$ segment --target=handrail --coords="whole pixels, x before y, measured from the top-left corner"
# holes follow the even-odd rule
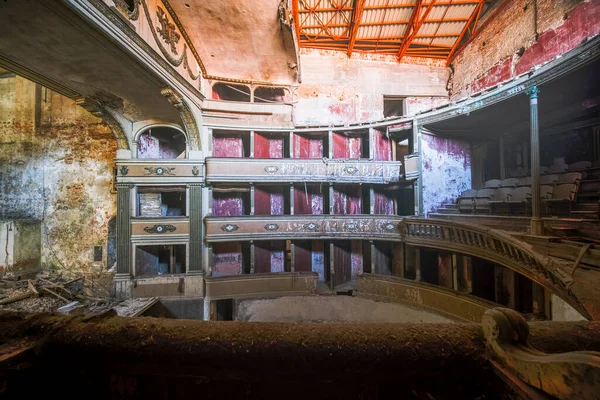
[[[380,301],[400,303],[428,310],[462,322],[480,322],[486,311],[500,306],[496,303],[474,296],[441,286],[392,276],[365,273],[358,276],[355,294],[359,297]]]
[[[388,215],[304,215],[300,216],[273,216],[209,217],[205,218],[207,242],[250,240],[339,239],[361,240],[372,239],[400,242],[419,247],[432,248],[456,252],[486,259],[516,271],[555,293],[587,318],[591,319],[590,314],[570,290],[574,280],[550,258],[536,251],[532,246],[496,229],[446,220],[412,217],[406,218]]]
[[[464,223],[459,223],[452,221],[410,217],[401,221],[399,227],[401,234],[401,241],[416,246],[447,249],[488,259],[517,271],[543,286],[554,291],[558,291],[562,298],[566,300],[587,318],[591,318],[588,312],[570,291],[570,287],[573,283],[573,279],[556,265],[552,259],[539,253],[530,245],[516,239],[508,234],[495,229]]]
[[[536,350],[528,343],[529,327],[522,315],[513,310],[505,308],[495,308],[485,312],[482,319],[482,328],[487,345],[493,356],[500,362],[501,366],[492,361],[496,369],[508,376],[511,381],[516,381],[510,375],[514,375],[524,382],[554,397],[561,399],[600,399],[600,393],[597,386],[600,381],[600,352],[590,351],[577,351],[555,354],[549,354]]]
[[[402,161],[375,161],[367,159],[331,159],[327,158],[317,159],[302,159],[292,158],[269,159],[247,158],[219,158],[209,157],[205,159],[206,169],[206,182],[232,182],[249,181],[256,182],[260,181],[269,182],[312,182],[383,183],[398,182],[402,177],[400,172]]]
[[[283,272],[279,273],[263,273],[223,276],[213,276],[205,278],[205,300],[216,300],[233,298],[237,299],[248,298],[273,297],[296,295],[312,295],[316,294],[318,274],[315,272]]]

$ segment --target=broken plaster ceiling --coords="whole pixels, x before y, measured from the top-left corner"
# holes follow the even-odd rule
[[[296,74],[297,52],[291,37],[291,29],[280,22],[279,9],[279,0],[256,0],[249,2],[242,2],[235,0],[169,0],[170,5],[197,51],[209,77],[222,77],[227,79],[266,82],[284,85],[296,83]]]

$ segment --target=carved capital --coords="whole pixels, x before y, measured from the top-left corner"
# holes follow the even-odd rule
[[[85,98],[80,98],[75,100],[75,103],[85,109],[93,115],[102,120],[111,130],[117,143],[117,148],[129,150],[130,148],[127,136],[121,124],[106,107],[103,103],[91,98],[87,97]]]
[[[199,140],[200,134],[195,118],[189,106],[182,96],[170,87],[168,87],[161,90],[161,94],[178,110],[186,131],[188,142],[188,146],[190,150],[200,150]]]
[[[560,399],[583,398],[597,398],[597,385],[600,380],[600,352],[584,351],[570,352],[558,354],[548,354],[538,351],[528,344],[529,327],[523,316],[514,310],[503,308],[496,308],[485,311],[482,320],[482,328],[487,344],[493,355],[502,365],[524,382],[553,396]]]
[[[137,20],[139,16],[139,6],[140,0],[134,0],[131,6],[124,0],[113,0],[114,3],[117,9],[130,20]]]

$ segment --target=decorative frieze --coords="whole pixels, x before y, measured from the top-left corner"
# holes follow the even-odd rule
[[[145,183],[182,183],[203,182],[203,166],[196,160],[163,160],[130,159],[128,160],[117,160],[117,182]]]
[[[152,226],[148,226],[144,227],[144,231],[148,233],[151,233],[160,234],[168,232],[173,232],[177,230],[176,226],[169,224],[156,224]]]
[[[205,217],[206,231],[206,238],[208,242],[263,239],[309,239],[313,238],[328,239],[344,238],[349,239],[379,238],[393,240],[398,240],[400,231],[398,226],[402,217],[375,215],[305,215],[301,216],[267,216],[209,217]]]
[[[290,182],[295,181],[308,182],[380,183],[398,182],[402,177],[400,171],[401,161],[382,161],[331,159],[276,159],[216,158],[207,158],[206,162],[207,170],[207,181],[214,182],[241,182],[246,181],[259,182],[263,181],[274,182]]]

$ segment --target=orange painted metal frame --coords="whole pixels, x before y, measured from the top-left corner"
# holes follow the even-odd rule
[[[295,23],[295,28],[300,47],[305,47],[329,50],[344,51],[349,57],[354,53],[395,54],[399,62],[406,56],[451,60],[469,28],[474,30],[481,16],[485,0],[418,0],[414,3],[390,5],[390,1],[380,5],[366,6],[366,0],[318,0],[314,6],[309,6],[305,0],[292,0],[292,11]],[[441,18],[427,19],[430,11],[439,6],[455,6],[457,5],[476,5],[469,16],[445,18],[447,10]],[[425,24],[440,24],[450,22],[465,22],[464,26],[460,33],[438,33],[439,25],[434,34],[419,34],[420,28]],[[413,8],[410,20],[400,20],[386,21],[385,16],[388,9]],[[393,27],[407,25],[403,35],[393,36],[380,36],[384,26]],[[452,45],[414,43],[414,39],[427,39],[456,38]],[[363,15],[366,10],[384,10],[383,15],[378,20],[362,23]],[[368,37],[359,37],[360,27],[380,27],[379,33],[375,32]]]

